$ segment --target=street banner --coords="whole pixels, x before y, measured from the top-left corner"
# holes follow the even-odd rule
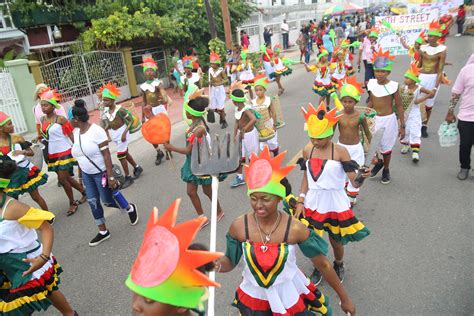
[[[433,3],[418,3],[420,4],[408,3],[407,6],[407,10],[409,14],[424,13],[429,12],[434,9],[439,9],[439,15],[441,16],[445,14],[456,15],[459,5],[463,4],[463,0],[455,0],[453,1],[449,1]]]
[[[376,17],[376,21],[375,26],[381,30],[379,37],[379,43],[384,50],[389,49],[392,55],[405,55],[409,52],[401,45],[399,37],[394,33],[399,32],[409,46],[413,45],[418,36],[423,30],[427,30],[430,22],[438,19],[439,14],[439,10],[436,9],[426,13],[411,14],[407,15],[389,16]],[[383,26],[381,21],[386,21],[391,24],[391,25],[395,32]]]

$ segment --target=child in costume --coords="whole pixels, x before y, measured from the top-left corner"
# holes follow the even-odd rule
[[[328,52],[322,45],[320,48],[320,52],[318,56],[318,61],[316,65],[309,65],[305,63],[305,67],[307,72],[316,72],[316,77],[313,84],[312,88],[314,92],[320,96],[319,102],[326,100],[326,103],[329,107],[330,99],[330,95],[336,91],[331,81],[331,77],[333,70],[329,61],[328,60]]]
[[[32,199],[44,210],[49,210],[46,202],[40,194],[38,188],[47,182],[48,176],[26,158],[35,155],[30,147],[31,143],[25,141],[21,135],[14,134],[14,127],[11,120],[11,117],[0,111],[0,155],[6,155],[17,162],[17,166],[16,170],[12,176],[8,187],[3,190],[6,194],[16,199],[22,194],[29,193]]]
[[[345,79],[347,75],[347,71],[345,61],[345,54],[343,49],[339,47],[336,47],[335,52],[334,50],[333,57],[334,61],[332,62],[330,67],[334,70],[331,76],[331,80],[334,87],[337,88],[341,82]]]
[[[375,78],[374,73],[374,69],[372,59],[373,61],[373,56],[381,47],[377,41],[379,37],[379,30],[374,27],[367,31],[365,31],[369,33],[364,39],[362,44],[359,49],[360,50],[358,64],[358,68],[360,69],[361,58],[364,60],[365,75],[364,76],[364,82],[367,87],[368,80]]]
[[[142,123],[153,116],[162,113],[167,115],[168,97],[166,92],[163,86],[163,82],[156,77],[156,73],[158,66],[152,58],[145,58],[142,64],[146,80],[146,81],[139,86],[143,97],[142,116]],[[155,161],[155,165],[160,165],[162,160],[165,155],[158,145],[153,145],[157,153]],[[169,159],[169,155],[167,155],[167,159]]]
[[[375,109],[377,113],[375,120],[375,132],[381,128],[385,128],[384,134],[381,141],[380,150],[383,159],[376,157],[376,163],[372,170],[371,178],[375,177],[379,171],[383,168],[381,184],[389,184],[391,180],[389,168],[393,146],[395,145],[398,135],[402,140],[405,136],[405,125],[404,112],[399,92],[399,83],[389,80],[388,76],[391,72],[395,57],[390,55],[389,51],[383,52],[381,48],[373,57],[372,61],[376,79],[370,79],[367,85],[370,100],[367,107]],[[397,117],[393,111],[393,101],[397,110],[398,118],[401,122],[399,131]]]
[[[244,167],[252,211],[241,216],[233,221],[226,236],[226,254],[216,262],[216,272],[229,272],[235,268],[243,256],[244,264],[241,282],[236,292],[233,304],[239,311],[241,315],[293,315],[310,316],[318,313],[331,316],[332,312],[327,298],[303,273],[297,266],[296,257],[297,247],[319,269],[341,300],[341,307],[344,312],[355,314],[355,307],[326,257],[327,249],[327,242],[304,225],[287,214],[278,210],[279,202],[286,197],[285,188],[280,182],[295,166],[281,166],[285,157],[284,153],[272,158],[267,146],[259,155],[253,154],[248,165]]]
[[[350,201],[344,189],[347,177],[354,187],[360,187],[362,183],[356,182],[356,170],[358,173],[359,165],[353,160],[345,147],[333,143],[331,139],[334,133],[334,126],[341,117],[335,108],[328,112],[323,101],[316,110],[310,103],[308,110],[302,109],[306,121],[308,135],[312,142],[303,149],[304,168],[305,170],[302,182],[295,217],[299,218],[302,213],[314,231],[322,236],[323,232],[327,231],[334,254],[334,268],[342,283],[344,279],[344,265],[343,261],[344,245],[350,242],[360,241],[370,234],[369,230],[355,217],[351,208]],[[321,281],[320,272],[316,268],[313,272],[312,279],[317,284]],[[364,172],[362,176],[367,177],[370,172]]]
[[[240,72],[242,69],[242,59],[241,48],[239,44],[234,44],[234,49],[233,47],[232,53],[228,61],[229,68],[230,78],[231,83],[240,80]]]
[[[191,56],[184,56],[182,59],[184,70],[184,74],[181,78],[181,83],[183,87],[183,91],[187,91],[189,85],[193,84],[198,86],[199,88],[202,87],[202,79],[199,73],[200,72],[193,72],[193,57]]]
[[[260,51],[262,58],[262,63],[265,74],[267,78],[270,78],[270,73],[271,75],[274,71],[273,54],[270,43],[266,43],[266,45],[261,45],[260,47]]]
[[[276,129],[276,123],[277,121],[276,112],[273,106],[271,98],[265,95],[269,82],[267,78],[262,74],[255,77],[255,88],[256,98],[251,101],[253,109],[261,115],[261,117],[257,119],[257,127],[259,128],[260,140],[260,149],[262,150],[265,146],[269,147],[271,152],[276,156],[279,150],[278,135]],[[268,136],[263,133],[270,133],[275,135],[269,139],[262,141],[262,136]]]
[[[340,47],[343,51],[345,56],[345,60],[344,58],[346,71],[347,76],[352,76],[355,72],[354,68],[353,67],[352,62],[354,58],[353,54],[350,51],[351,48],[357,48],[362,44],[358,41],[354,41],[352,44],[349,39],[346,39],[341,42]]]
[[[188,316],[195,315],[204,316],[205,312],[203,304],[206,299],[207,287],[212,286],[220,287],[221,285],[211,280],[204,274],[214,268],[213,262],[223,254],[208,252],[201,244],[190,244],[207,218],[197,218],[177,225],[176,221],[181,199],[177,199],[158,219],[158,211],[155,207],[151,213],[140,249],[125,284],[133,292],[132,315],[155,316]]]
[[[252,98],[253,100],[253,95],[252,86],[254,82],[254,78],[255,78],[253,71],[253,65],[251,61],[248,57],[248,49],[245,49],[241,51],[242,69],[239,75],[241,83],[248,92],[251,100]]]
[[[399,36],[400,42],[404,48],[408,50],[408,54],[411,58],[411,62],[418,62],[420,58],[420,53],[419,51],[421,47],[426,41],[425,35],[425,31],[422,31],[417,38],[413,46],[408,45],[403,37],[398,33],[396,34]]]
[[[360,139],[360,132],[362,129],[370,144],[371,139],[371,135],[366,117],[364,113],[360,113],[355,108],[356,104],[361,101],[361,96],[364,90],[362,89],[363,83],[358,83],[355,77],[351,77],[342,82],[339,89],[340,97],[343,107],[343,116],[338,120],[339,136],[338,144],[346,148],[352,160],[356,162],[361,167],[365,161],[364,149]],[[352,182],[346,179],[347,183],[346,192],[352,206],[356,204],[356,200],[359,192],[359,188],[353,186]]]
[[[186,155],[186,159],[181,170],[181,178],[187,185],[187,192],[198,216],[203,218],[204,214],[201,201],[197,192],[198,187],[201,186],[205,195],[211,200],[212,198],[212,190],[211,186],[212,178],[209,176],[197,176],[192,173],[191,166],[191,154],[194,141],[197,138],[201,143],[204,136],[209,144],[211,143],[211,138],[208,132],[208,128],[203,118],[210,100],[206,97],[202,96],[203,91],[199,90],[189,96],[188,100],[184,105],[187,118],[192,122],[186,132],[185,136],[186,142],[186,147],[182,148],[176,147],[168,143],[164,144],[167,150]],[[217,216],[219,222],[223,217],[224,213],[218,201],[218,212]],[[206,221],[203,225],[203,227],[208,225],[210,221]],[[224,175],[219,180],[225,180]]]
[[[120,94],[120,92],[115,84],[109,83],[102,86],[102,96],[104,105],[107,109],[108,129],[112,139],[115,143],[117,147],[117,157],[120,162],[124,172],[125,178],[122,188],[126,188],[133,184],[134,180],[130,175],[128,164],[130,163],[133,168],[133,172],[134,178],[138,178],[143,171],[142,167],[136,163],[134,159],[128,151],[128,145],[130,133],[129,132],[133,122],[132,114],[124,108],[114,103]]]
[[[47,140],[48,148],[48,171],[52,171],[56,172],[58,176],[58,180],[61,184],[69,200],[69,209],[67,212],[67,216],[73,215],[77,210],[79,205],[87,201],[86,195],[83,186],[72,177],[69,172],[72,167],[78,164],[72,156],[71,151],[72,134],[73,128],[66,117],[55,114],[54,109],[59,107],[60,96],[56,91],[49,88],[40,95],[42,112],[45,114],[41,119],[41,130],[42,138]],[[80,200],[75,200],[72,188],[80,192],[82,196]]]
[[[260,149],[259,136],[258,132],[255,126],[257,119],[252,109],[251,105],[248,104],[242,87],[236,82],[231,88],[230,98],[236,107],[234,115],[236,120],[234,127],[234,141],[237,142],[237,137],[242,138],[242,163],[233,182],[229,185],[234,188],[246,183],[243,177],[242,170],[243,165],[248,158],[249,160],[252,153],[258,153]]]
[[[225,118],[226,116],[224,108],[225,104],[226,94],[224,84],[227,83],[227,77],[225,73],[224,68],[220,67],[221,62],[220,57],[217,53],[211,51],[210,58],[209,78],[210,104],[209,109],[218,113],[220,117],[220,121],[221,129],[226,129],[228,125]]]
[[[173,53],[173,58],[172,56],[171,64],[173,65],[172,76],[175,78],[176,84],[175,90],[178,89],[181,96],[184,96],[183,89],[181,78],[184,74],[184,69],[182,60],[180,58],[180,53],[178,49],[175,49]]]
[[[16,163],[3,154],[0,158],[0,314],[5,316],[30,315],[36,311],[46,311],[52,303],[62,315],[72,316],[77,315],[71,307],[58,287],[60,281],[59,276],[62,270],[52,253],[54,234],[53,228],[49,222],[54,219],[54,213],[33,208],[8,196],[4,191],[16,169]],[[41,242],[39,241],[36,229],[41,232]]]
[[[292,69],[287,67],[284,63],[283,60],[283,56],[279,55],[281,54],[281,48],[280,44],[276,44],[273,50],[274,54],[273,59],[273,71],[268,78],[272,79],[274,78],[277,84],[279,89],[278,94],[281,95],[284,91],[285,90],[282,85],[281,82],[281,77],[284,76],[290,75],[292,73]]]
[[[404,110],[405,108],[406,128],[405,137],[399,141],[403,144],[401,151],[402,154],[407,154],[411,148],[413,162],[417,163],[420,159],[419,153],[421,144],[421,133],[422,119],[420,107],[424,107],[423,102],[429,98],[433,97],[435,93],[435,90],[429,90],[419,85],[420,81],[419,76],[420,74],[419,69],[416,65],[416,62],[412,62],[408,70],[404,73],[404,81],[405,85],[401,87],[399,92]]]

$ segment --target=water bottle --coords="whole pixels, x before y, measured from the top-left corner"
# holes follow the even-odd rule
[[[127,212],[129,205],[129,203],[119,190],[113,190],[112,193],[114,199],[122,212],[125,213]]]

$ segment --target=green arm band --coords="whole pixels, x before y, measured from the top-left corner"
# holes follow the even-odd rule
[[[311,258],[315,257],[319,255],[323,255],[326,256],[328,251],[328,245],[326,241],[321,237],[319,235],[315,234],[313,230],[310,230],[310,234],[308,238],[304,241],[299,243],[298,245],[304,256]]]
[[[239,262],[243,253],[242,248],[242,246],[240,242],[231,237],[229,233],[227,233],[226,236],[226,249],[225,256],[229,258],[233,265],[234,266],[236,266]]]

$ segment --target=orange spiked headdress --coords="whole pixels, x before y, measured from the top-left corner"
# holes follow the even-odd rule
[[[445,28],[446,27],[444,24],[440,24],[439,21],[435,20],[434,20],[429,24],[429,28],[428,35],[439,37],[442,37],[442,32]]]
[[[103,98],[108,98],[114,100],[116,100],[121,94],[121,93],[116,84],[109,82],[107,84],[103,84],[103,86],[99,89]]]
[[[368,37],[373,37],[378,38],[379,36],[379,31],[375,26],[370,29]]]
[[[295,165],[281,166],[286,154],[286,151],[272,158],[268,146],[266,146],[259,155],[252,153],[249,165],[244,165],[244,172],[248,188],[248,195],[257,192],[269,193],[281,197],[283,200],[286,196],[286,188],[281,184],[281,180],[287,176],[293,169]]]
[[[156,62],[153,58],[149,57],[143,59],[142,68],[143,66],[143,72],[150,68],[154,70],[155,72],[158,68],[158,66]]]
[[[342,115],[337,115],[337,110],[338,109],[334,108],[328,112],[325,103],[321,102],[318,108],[316,110],[310,102],[308,106],[308,111],[303,107],[301,107],[307,126],[307,131],[310,138],[320,139],[329,137],[333,135],[334,131],[334,125],[338,122]]]
[[[351,77],[348,77],[339,83],[338,89],[339,87],[340,97],[341,99],[346,96],[350,97],[359,102],[364,91],[362,87],[365,84],[357,82],[357,80],[355,76]]]
[[[221,62],[220,55],[215,52],[211,52],[210,55],[210,63],[220,64]]]
[[[193,57],[191,56],[184,56],[182,59],[183,64],[184,68],[193,69]]]
[[[394,64],[395,56],[390,55],[390,53],[388,50],[384,52],[381,47],[378,52],[374,53],[371,62],[372,60],[374,70],[382,70],[391,71],[392,69],[392,65]]]
[[[254,79],[254,86],[260,86],[266,89],[268,88],[269,81],[267,77],[266,77],[264,73],[259,73],[261,74],[257,74]]]
[[[40,94],[39,97],[41,101],[46,101],[55,106],[55,108],[59,108],[60,107],[59,102],[61,98],[61,96],[57,91],[56,89],[52,89],[48,87],[45,91]]]
[[[181,199],[176,199],[159,219],[158,210],[154,208],[148,222],[140,249],[130,274],[125,283],[132,291],[149,299],[166,304],[188,308],[195,308],[201,304],[207,286],[220,286],[219,284],[211,280],[204,274],[197,270],[201,266],[213,261],[224,255],[220,253],[213,253],[206,251],[188,250],[190,245],[203,223],[208,219],[201,217],[176,225],[176,220]]]
[[[420,68],[418,68],[416,62],[412,62],[414,63],[411,63],[409,69],[405,72],[404,76],[416,82],[416,83],[420,83],[419,74],[420,76]]]

